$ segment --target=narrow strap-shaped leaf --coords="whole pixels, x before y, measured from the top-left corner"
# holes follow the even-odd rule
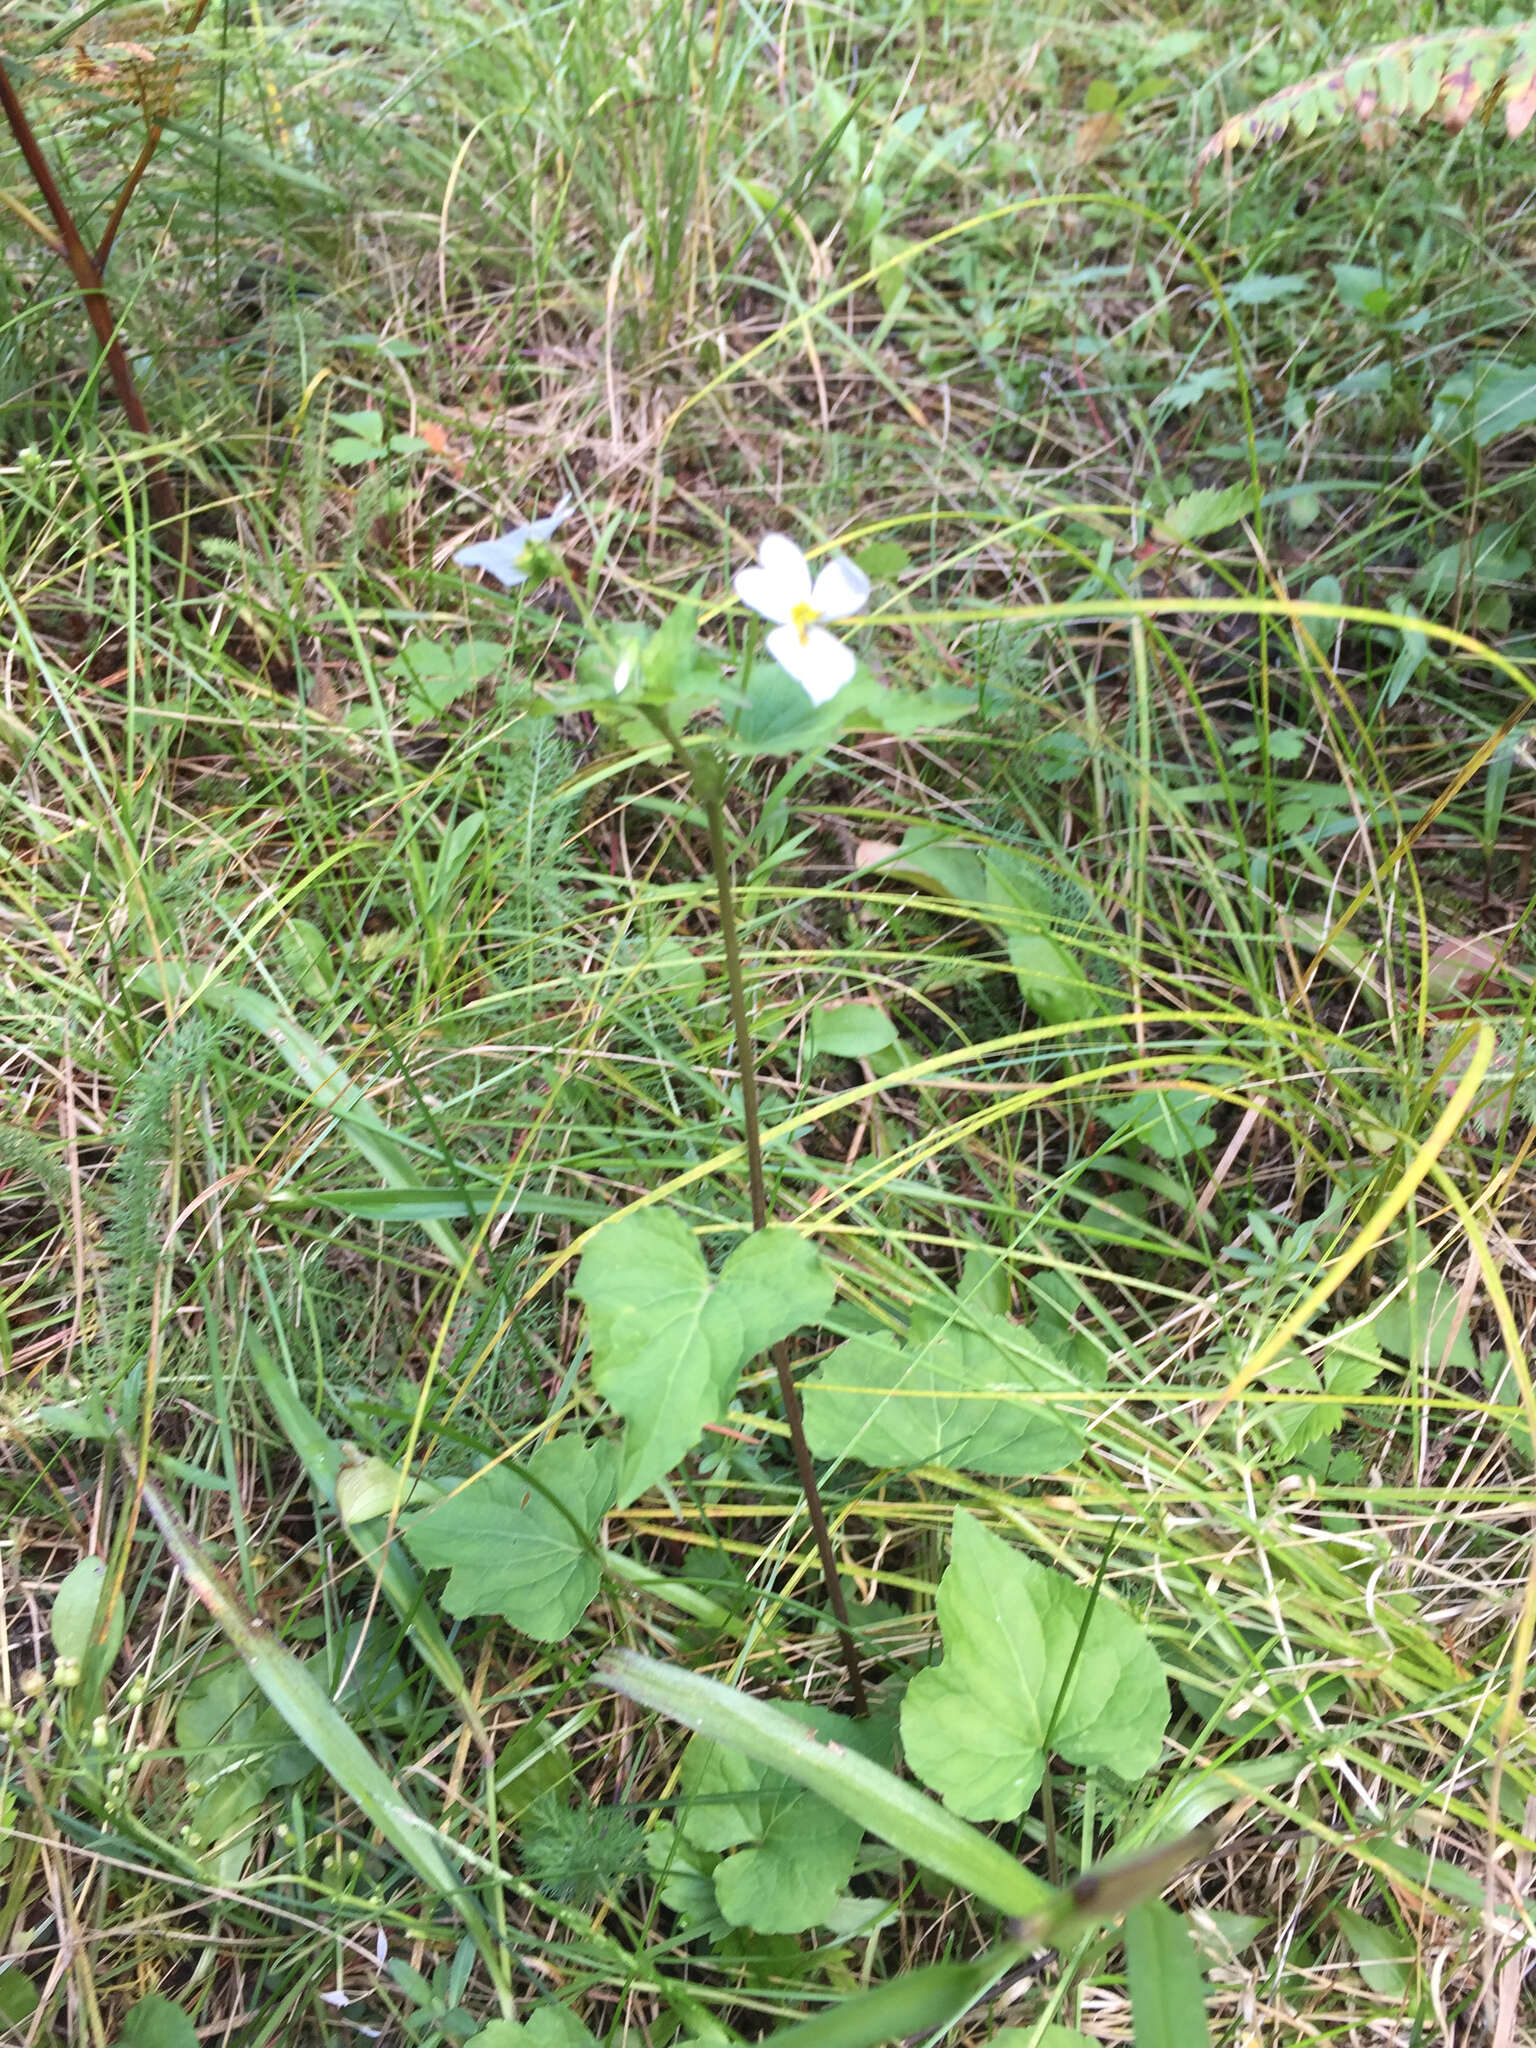
[[[1006,1914],[1024,1919],[1051,1908],[1057,1895],[987,1836],[887,1770],[842,1745],[822,1740],[814,1731],[770,1705],[707,1678],[628,1651],[614,1651],[601,1661],[595,1674],[617,1690],[807,1787],[910,1859],[943,1875]]]
[[[489,1945],[489,1933],[476,1903],[449,1864],[445,1845],[435,1830],[412,1808],[388,1774],[341,1715],[314,1673],[279,1642],[264,1622],[246,1613],[151,1476],[141,1481],[142,1498],[183,1578],[232,1644],[257,1686],[289,1727],[342,1790],[435,1894],[454,1907],[479,1944]],[[121,1447],[126,1465],[137,1475],[137,1456],[125,1440]]]
[[[486,1734],[457,1662],[425,1598],[419,1577],[398,1540],[383,1543],[384,1528],[372,1522],[354,1523],[341,1516],[349,1538],[407,1631],[419,1657],[452,1698],[483,1746]],[[324,1503],[340,1515],[336,1489],[343,1454],[299,1400],[264,1342],[253,1332],[246,1332],[245,1346],[272,1412]]]
[[[956,2023],[1025,1952],[1019,1945],[1001,1944],[972,1964],[942,1963],[911,1970],[895,1980],[847,1998],[806,2021],[785,2027],[767,2037],[763,2048],[878,2048],[891,2041],[935,2035]]]

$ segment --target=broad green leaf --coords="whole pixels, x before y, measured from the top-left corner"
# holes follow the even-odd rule
[[[304,994],[315,1000],[322,1000],[331,992],[333,975],[330,943],[311,920],[292,916],[278,930],[278,943],[284,964]]]
[[[713,1937],[727,1932],[729,1924],[720,1911],[712,1877],[718,1856],[689,1842],[673,1824],[660,1821],[647,1830],[644,1839],[646,1862],[659,1881],[662,1902],[679,1916],[690,1936]]]
[[[569,2008],[548,2001],[536,2005],[523,2023],[502,2019],[493,2021],[470,2038],[466,2048],[597,2048],[592,2033]]]
[[[893,580],[905,573],[911,565],[911,557],[899,543],[889,539],[881,539],[868,544],[853,556],[855,563],[871,580]]]
[[[249,1860],[256,1818],[272,1789],[298,1783],[313,1771],[313,1760],[304,1745],[292,1741],[283,1720],[263,1699],[243,1665],[233,1659],[194,1678],[177,1712],[177,1746],[186,1758],[191,1828],[198,1839],[196,1848],[211,1876],[220,1883],[237,1883]]]
[[[743,758],[819,752],[835,738],[843,725],[843,711],[837,699],[817,707],[798,683],[775,663],[761,662],[752,667],[746,702],[723,744],[732,755]]]
[[[1050,1907],[1057,1896],[996,1843],[913,1787],[845,1745],[826,1743],[782,1709],[696,1674],[626,1651],[615,1651],[600,1661],[596,1675],[620,1692],[803,1784],[921,1867],[938,1873],[1004,1913],[1026,1918]]]
[[[1312,290],[1312,281],[1306,276],[1295,274],[1279,275],[1255,272],[1221,288],[1229,306],[1265,306]]]
[[[1209,2034],[1205,2006],[1205,1982],[1190,1935],[1183,1919],[1160,1900],[1147,1900],[1126,1917],[1125,1948],[1132,2012],[1135,2048],[1207,2048]]]
[[[504,644],[478,638],[452,645],[424,640],[412,641],[382,672],[400,678],[407,686],[407,709],[417,722],[436,716],[505,666],[509,652]]]
[[[384,422],[382,416],[376,411],[370,409],[332,415],[331,424],[371,444],[376,449],[383,445],[384,433]]]
[[[1477,1369],[1476,1355],[1458,1290],[1435,1268],[1425,1268],[1409,1278],[1378,1307],[1352,1326],[1361,1345],[1373,1343],[1393,1356],[1438,1371],[1443,1358],[1451,1369],[1473,1374]]]
[[[1215,1138],[1214,1127],[1206,1120],[1212,1106],[1212,1096],[1196,1089],[1136,1088],[1123,1097],[1101,1097],[1095,1105],[1096,1113],[1117,1133],[1122,1143],[1133,1138],[1167,1161],[1177,1161],[1203,1149]]]
[[[956,1513],[950,1565],[940,1582],[937,1604],[945,1655],[940,1663],[915,1675],[902,1708],[902,1735],[910,1767],[957,1812],[971,1819],[1013,1819],[1025,1809],[1042,1780],[1047,1733],[1052,1750],[1073,1763],[1104,1766],[1131,1782],[1156,1764],[1169,1711],[1167,1687],[1158,1658],[1140,1628],[1110,1599],[1028,1559],[965,1512]]]
[[[808,1034],[809,1050],[815,1055],[829,1055],[851,1059],[865,1059],[893,1044],[897,1036],[896,1026],[880,1006],[871,1002],[851,1001],[834,1004],[819,1004],[812,1010]]]
[[[593,1385],[627,1423],[618,1505],[627,1505],[679,1462],[698,1440],[705,1425],[722,1420],[744,1364],[798,1328],[818,1322],[831,1308],[835,1285],[814,1244],[792,1229],[775,1226],[753,1234],[736,1248],[712,1278],[693,1232],[673,1211],[650,1207],[615,1219],[596,1233],[571,1290],[588,1306]]]
[[[1406,2001],[1414,1987],[1414,1948],[1399,1929],[1374,1922],[1339,1902],[1331,1909],[1365,1984],[1380,1996],[1401,2002]]]
[[[455,1618],[495,1612],[531,1637],[550,1642],[568,1635],[597,1593],[602,1573],[594,1539],[598,1524],[614,1503],[616,1455],[611,1445],[568,1433],[537,1449],[519,1470],[503,1464],[490,1466],[453,1486],[439,1502],[403,1523],[405,1545],[422,1568],[448,1567],[452,1572],[441,1604]]]
[[[0,2026],[9,2029],[21,2029],[36,2010],[41,2000],[34,1982],[16,1964],[0,1967]]]
[[[1520,582],[1529,572],[1533,558],[1529,549],[1519,544],[1514,527],[1496,522],[1483,528],[1471,542],[1451,544],[1431,554],[1409,584],[1409,590],[1421,597],[1426,610],[1446,607],[1470,585]]]
[[[1450,441],[1468,432],[1476,446],[1482,449],[1503,435],[1516,433],[1536,421],[1536,369],[1495,361],[1453,375],[1440,384],[1431,410],[1432,431]]]
[[[379,443],[353,436],[342,436],[330,443],[328,451],[334,462],[343,467],[359,466],[377,459],[383,453]]]
[[[986,903],[986,879],[979,852],[934,829],[914,825],[905,831],[898,855],[882,863],[878,874],[899,879],[960,903],[978,908]]]
[[[198,2035],[191,2018],[179,2005],[158,1994],[152,1994],[134,2003],[126,2015],[118,2039],[118,2048],[199,2048]]]
[[[1025,1002],[1049,1024],[1077,1023],[1099,1014],[1103,1002],[1063,929],[1060,912],[1047,878],[1035,863],[1016,853],[999,849],[988,851],[983,860],[987,900],[1001,932]]]
[[[50,1614],[50,1631],[57,1656],[83,1661],[89,1653],[95,1633],[99,1603],[107,1582],[107,1564],[101,1557],[89,1556],[80,1559],[65,1577],[55,1595]],[[122,1642],[125,1624],[123,1599],[120,1593],[113,1602],[104,1633],[105,1661],[110,1664]]]
[[[1081,1381],[1062,1359],[1033,1335],[972,1301],[914,1311],[906,1342],[890,1335],[856,1337],[837,1347],[802,1384],[804,1415],[810,1445],[819,1458],[852,1457],[868,1466],[902,1470],[931,1465],[997,1476],[1021,1476],[1061,1469],[1082,1449]]]
[[[839,1810],[782,1772],[697,1735],[685,1750],[681,1773],[683,1798],[679,1823],[681,1834],[695,1847],[721,1855],[712,1877],[719,1911],[730,1924],[765,1933],[796,1933],[826,1923],[850,1877],[864,1829],[859,1819]],[[881,1744],[876,1728],[797,1702],[783,1707],[784,1714],[813,1730],[819,1739],[871,1755]],[[889,1728],[883,1746],[889,1751]]]

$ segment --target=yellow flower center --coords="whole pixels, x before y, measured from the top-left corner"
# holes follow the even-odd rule
[[[802,645],[807,644],[809,632],[821,616],[820,612],[808,603],[802,601],[793,607],[789,621],[795,629]]]

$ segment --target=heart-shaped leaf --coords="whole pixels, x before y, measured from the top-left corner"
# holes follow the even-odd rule
[[[573,1290],[588,1306],[592,1382],[607,1403],[627,1420],[618,1503],[625,1506],[675,1465],[697,1441],[706,1424],[722,1420],[744,1364],[795,1330],[820,1320],[833,1304],[834,1283],[815,1246],[793,1229],[772,1226],[745,1239],[712,1278],[692,1231],[674,1212],[652,1208],[619,1217],[601,1229],[583,1259]]]
[[[442,1606],[455,1618],[495,1612],[537,1640],[556,1641],[569,1633],[599,1590],[600,1570],[594,1538],[599,1521],[614,1503],[616,1456],[612,1446],[573,1434],[558,1436],[532,1454],[520,1470],[494,1464],[451,1487],[443,1500],[403,1524],[405,1545],[423,1569],[451,1568]]]
[[[1139,1627],[1107,1597],[1026,1558],[965,1512],[955,1516],[950,1563],[937,1592],[944,1660],[914,1677],[903,1703],[900,1727],[912,1769],[968,1819],[1014,1819],[1026,1808],[1042,1778],[1046,1747],[1077,1764],[1109,1766],[1122,1780],[1134,1780],[1156,1764],[1169,1712],[1167,1685],[1157,1656]]]

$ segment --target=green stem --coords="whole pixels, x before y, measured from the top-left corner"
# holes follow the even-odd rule
[[[754,1230],[763,1230],[769,1221],[762,1152],[755,1054],[748,1016],[735,911],[731,859],[726,837],[723,767],[717,759],[695,761],[672,740],[688,767],[693,792],[705,812],[715,882],[742,1096],[750,1200]],[[832,1609],[855,1710],[861,1718],[868,1717],[869,1705],[825,1513],[804,1428],[802,1412],[785,1342],[773,1347],[772,1356],[802,1492],[814,1535],[827,1595]]]

